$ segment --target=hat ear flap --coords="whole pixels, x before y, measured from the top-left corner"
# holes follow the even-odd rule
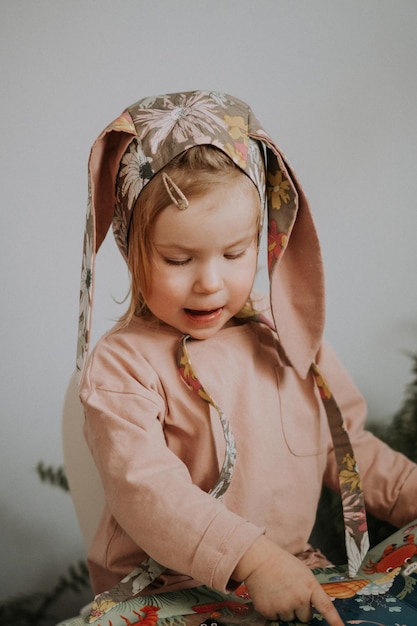
[[[129,144],[137,134],[134,124],[129,114],[125,112],[105,129],[93,144],[89,160],[89,193],[84,240],[81,277],[79,326],[78,333],[77,360],[77,370],[80,378],[83,371],[89,348],[93,298],[94,292],[94,276],[95,256],[104,240],[113,220],[116,200],[116,181],[121,159]]]
[[[137,133],[134,125],[128,113],[124,113],[105,129],[95,142],[91,150],[89,162],[89,172],[91,195],[91,200],[94,223],[94,237],[95,241],[94,252],[97,252],[105,238],[113,219],[116,200],[116,181],[121,159],[129,144]]]
[[[315,227],[307,201],[302,190],[298,187],[298,213],[285,252],[280,260],[272,266],[270,276],[271,308],[277,330],[285,352],[293,366],[303,378],[307,376],[311,363],[315,361],[322,339],[325,319],[325,295],[324,278],[320,246]]]
[[[312,362],[315,360],[322,338],[325,314],[324,295],[324,274],[320,244],[307,199],[294,173],[276,146],[269,145],[267,149],[268,242],[268,260],[270,283],[271,308],[276,328],[286,355],[293,366],[302,377],[306,377]]]

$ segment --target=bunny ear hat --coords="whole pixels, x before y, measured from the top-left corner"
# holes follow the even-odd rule
[[[294,174],[279,148],[263,129],[247,104],[229,95],[206,91],[194,91],[159,96],[143,99],[129,107],[101,133],[92,147],[89,162],[89,193],[83,254],[77,360],[77,371],[82,374],[89,347],[93,299],[95,257],[111,225],[119,249],[126,259],[129,226],[133,208],[143,187],[178,154],[196,145],[212,145],[226,153],[242,171],[251,178],[265,202],[268,225],[268,260],[271,307],[275,326],[288,360],[302,377],[306,377],[320,345],[324,324],[324,281],[320,246],[307,200]]]

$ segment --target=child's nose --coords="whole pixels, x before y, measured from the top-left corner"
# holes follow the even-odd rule
[[[194,286],[195,290],[200,293],[215,293],[223,288],[223,278],[220,269],[215,262],[208,262],[201,266],[198,271]]]

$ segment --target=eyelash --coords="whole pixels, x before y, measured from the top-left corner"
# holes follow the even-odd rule
[[[166,258],[164,260],[166,264],[174,266],[181,266],[185,265],[190,262],[190,259],[187,259],[182,261],[178,261]]]
[[[244,256],[246,252],[246,249],[241,252],[233,254],[225,255],[224,255],[226,259],[231,260],[235,260],[240,258]]]
[[[164,260],[166,264],[174,266],[184,266],[188,264],[191,260],[192,259],[179,260],[175,260],[167,258],[164,259]],[[244,256],[246,250],[243,251],[236,254],[223,255],[228,260],[236,260]]]

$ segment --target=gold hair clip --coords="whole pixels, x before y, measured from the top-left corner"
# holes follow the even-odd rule
[[[180,210],[184,210],[188,208],[189,203],[185,195],[169,176],[163,171],[162,177],[165,187],[169,196],[172,201]]]

